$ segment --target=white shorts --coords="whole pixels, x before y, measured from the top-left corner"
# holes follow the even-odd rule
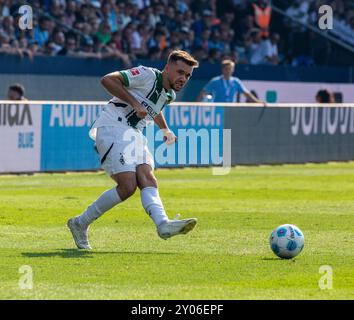
[[[106,126],[97,128],[96,143],[97,150],[100,156],[101,166],[109,176],[117,173],[126,172],[135,172],[138,165],[147,164],[154,170],[154,160],[148,148],[146,137],[141,132],[126,125],[123,125],[118,127],[110,127]]]

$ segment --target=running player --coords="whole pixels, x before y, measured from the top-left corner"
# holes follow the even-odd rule
[[[116,182],[117,186],[106,191],[80,215],[68,220],[67,224],[73,236],[76,246],[80,249],[91,249],[88,239],[88,229],[90,224],[104,213],[133,195],[138,187],[140,189],[141,201],[145,210],[157,227],[157,233],[163,240],[179,234],[186,234],[194,228],[197,222],[195,218],[181,220],[168,218],[159,195],[157,181],[153,173],[154,165],[154,160],[147,147],[147,141],[142,133],[147,121],[154,121],[163,132],[166,144],[173,144],[176,140],[175,134],[169,130],[162,111],[165,106],[173,101],[176,96],[175,91],[181,91],[192,75],[193,69],[198,67],[198,62],[185,51],[175,50],[169,56],[165,67],[162,72],[153,68],[142,66],[105,75],[101,80],[102,85],[113,97],[94,123],[89,135],[95,140],[97,149],[100,156],[102,169]]]

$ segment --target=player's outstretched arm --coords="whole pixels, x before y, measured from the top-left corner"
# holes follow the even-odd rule
[[[143,118],[148,114],[145,108],[125,89],[123,76],[118,72],[113,72],[102,77],[101,82],[103,86],[110,94],[119,98],[127,103],[133,107],[136,111],[139,118]]]
[[[257,97],[250,92],[246,92],[244,93],[246,97],[250,100],[255,103],[259,103],[263,104],[264,108],[266,106],[266,102],[257,98]]]

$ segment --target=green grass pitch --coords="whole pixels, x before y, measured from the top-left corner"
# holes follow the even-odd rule
[[[101,172],[95,173],[40,174],[30,175],[0,175],[0,299],[292,299],[354,299],[354,163],[320,164],[243,167],[234,167],[229,175],[213,176],[210,168],[167,170],[156,170],[161,196],[170,219],[178,212],[184,217],[198,217],[197,228],[187,235],[177,236],[166,241],[159,238],[152,222],[141,207],[139,192],[101,217],[90,227],[91,252],[77,250],[66,226],[67,219],[78,214],[105,190],[113,186],[113,182]],[[292,260],[281,260],[271,252],[268,241],[271,230],[283,223],[296,224],[305,234],[305,248],[299,256]],[[324,265],[330,265],[333,271],[332,289],[319,289],[319,282],[322,276],[319,268]],[[31,266],[34,288],[25,290],[19,287],[24,275],[19,268],[24,265]]]

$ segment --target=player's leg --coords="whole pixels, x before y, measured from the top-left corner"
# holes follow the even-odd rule
[[[141,201],[144,208],[147,213],[153,221],[157,227],[169,220],[164,209],[162,202],[160,198],[157,185],[157,181],[155,177],[152,169],[150,165],[146,164],[142,164],[137,167],[136,172],[137,178],[137,182],[138,186],[141,191]]]
[[[78,249],[91,249],[88,239],[88,230],[91,223],[118,204],[133,195],[137,187],[136,176],[135,172],[122,172],[111,176],[112,178],[118,185],[102,193],[99,198],[92,203],[82,214],[76,217],[69,219],[68,226],[71,231]]]
[[[97,149],[100,155],[101,163],[102,167],[105,171],[118,185],[102,193],[99,198],[92,203],[82,214],[69,220],[68,226],[73,235],[76,244],[78,248],[91,248],[88,241],[88,229],[90,224],[109,210],[132,195],[135,191],[137,187],[135,168],[136,164],[122,161],[122,153],[123,155],[126,142],[120,139],[126,129],[118,128],[103,127],[98,129],[97,133],[96,142]]]
[[[114,174],[110,177],[117,183],[117,186],[103,192],[98,199],[94,202],[79,216],[78,216],[80,224],[86,227],[88,226],[95,220],[101,216],[106,212],[121,202],[125,200],[135,193],[137,187],[136,176],[136,172],[124,172],[120,173]]]
[[[144,209],[156,225],[158,234],[161,238],[166,239],[179,234],[186,234],[194,228],[198,220],[194,218],[179,220],[169,220],[164,208],[158,191],[157,180],[154,175],[152,167],[148,164],[142,164],[137,166],[136,173],[138,186],[141,191],[141,199]]]

